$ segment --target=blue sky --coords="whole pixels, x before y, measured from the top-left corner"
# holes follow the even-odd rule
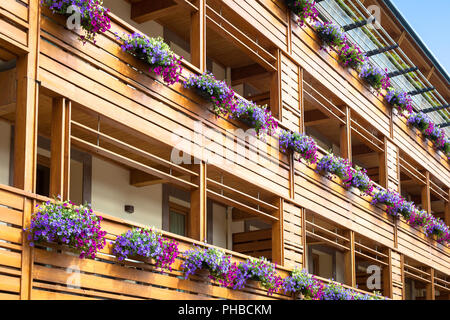
[[[408,22],[435,56],[442,66],[443,66],[449,74],[450,70],[450,0],[392,0],[392,1]]]

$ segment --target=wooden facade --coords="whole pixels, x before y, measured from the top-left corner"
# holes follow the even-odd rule
[[[257,286],[239,290],[226,289],[200,277],[184,279],[178,259],[172,272],[159,273],[150,262],[118,262],[111,254],[111,242],[124,231],[140,224],[102,212],[108,244],[96,260],[82,260],[66,249],[49,246],[30,248],[24,229],[29,226],[31,215],[37,204],[55,195],[70,199],[71,151],[75,149],[120,165],[135,173],[141,184],[166,184],[178,187],[189,194],[190,206],[186,237],[164,230],[164,234],[180,242],[182,250],[208,241],[208,200],[230,207],[230,215],[244,221],[256,218],[271,229],[249,230],[231,235],[229,252],[238,261],[250,256],[265,256],[278,264],[278,270],[283,277],[296,266],[310,269],[314,256],[308,250],[316,246],[326,246],[343,253],[344,284],[354,288],[365,279],[358,269],[358,261],[368,261],[382,268],[382,293],[392,299],[407,299],[408,278],[424,284],[427,299],[450,299],[450,249],[425,236],[422,230],[393,219],[382,206],[374,206],[355,189],[346,190],[338,179],[328,180],[315,171],[315,167],[279,151],[276,137],[253,141],[234,133],[242,124],[237,121],[215,117],[202,97],[180,84],[166,86],[144,63],[121,49],[114,33],[131,33],[139,30],[111,11],[111,30],[97,36],[96,43],[80,43],[77,32],[65,28],[65,19],[40,6],[38,0],[3,0],[0,6],[0,61],[16,61],[14,76],[0,71],[0,83],[14,83],[10,100],[7,92],[0,92],[0,117],[14,127],[11,184],[0,184],[0,299],[293,299],[283,294],[268,295],[264,288]],[[450,165],[446,157],[407,125],[383,100],[360,81],[356,73],[339,66],[335,54],[322,51],[316,35],[309,25],[300,28],[282,0],[174,0],[172,5],[159,10],[137,6],[138,1],[130,1],[136,22],[155,20],[168,24],[179,14],[181,27],[189,31],[190,61],[183,60],[183,78],[208,70],[209,41],[221,36],[227,44],[262,68],[268,90],[264,97],[282,127],[301,132],[323,125],[336,135],[342,157],[352,159],[365,144],[378,163],[373,173],[381,187],[399,190],[413,181],[421,190],[417,203],[430,212],[436,211],[433,203],[443,203],[445,223],[450,224]],[[51,140],[49,195],[38,194],[37,169],[42,160],[38,154],[38,139],[41,135]],[[199,160],[190,165],[178,165],[169,160],[174,147]],[[449,87],[435,71],[429,79],[448,97]],[[407,38],[405,42],[412,61],[420,55]],[[68,270],[76,270],[78,283],[71,285]],[[181,129],[184,136],[177,140],[169,138]]]

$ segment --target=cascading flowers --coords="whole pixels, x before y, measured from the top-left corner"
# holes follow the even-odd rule
[[[292,272],[290,276],[286,277],[283,281],[283,285],[282,286],[285,293],[293,293],[302,294],[305,300],[321,300],[323,295],[323,290],[324,284],[306,271],[295,268]]]
[[[92,40],[95,44],[95,38],[98,33],[103,33],[111,28],[109,14],[110,10],[103,7],[103,0],[41,0],[41,4],[49,8],[53,13],[62,14],[60,15],[70,16],[76,12],[80,12],[80,18],[81,26],[85,33],[85,35],[80,35],[80,39],[85,43],[89,40]]]
[[[347,39],[345,34],[342,29],[337,26],[329,21],[325,22],[317,21],[314,26],[315,31],[316,31],[318,36],[321,41],[321,49],[328,51],[327,48],[331,47],[332,48],[338,48],[342,46],[346,43]]]
[[[367,170],[357,166],[351,171],[353,171],[352,176],[351,185],[356,188],[360,190],[362,194],[368,195],[372,195],[373,194],[374,186],[373,181],[369,178],[367,174]]]
[[[165,83],[172,85],[178,82],[182,71],[181,62],[181,58],[177,58],[177,57],[170,48],[168,44],[165,43],[161,37],[154,38],[150,38],[144,35],[137,33],[130,34],[125,34],[122,36],[116,35],[118,40],[120,40],[124,43],[121,46],[122,50],[133,54],[138,58],[144,61],[150,65],[150,71],[154,71],[157,75],[161,75]]]
[[[47,201],[46,203],[38,207],[37,212],[32,215],[30,228],[25,230],[29,231],[28,239],[32,247],[35,243],[52,242],[62,245],[66,245],[71,248],[80,253],[80,258],[90,257],[95,258],[97,251],[104,248],[106,241],[105,236],[107,231],[102,231],[100,225],[102,217],[95,215],[89,205],[77,206],[67,200],[63,202],[59,201],[53,202]]]
[[[276,264],[270,263],[266,258],[262,257],[258,259],[254,258],[249,259],[245,262],[239,264],[238,268],[240,272],[240,279],[259,281],[263,287],[267,289],[269,294],[272,294],[279,291],[282,286],[282,278],[277,274],[276,269]]]
[[[417,112],[419,113],[414,113],[410,115],[407,121],[407,124],[418,129],[424,134],[428,131],[432,123],[431,119],[426,115],[422,112]],[[434,124],[433,127],[434,129]]]
[[[323,290],[322,300],[384,300],[386,299],[379,294],[380,293],[376,293],[375,296],[370,295],[361,293],[358,292],[349,288],[344,287],[338,283],[332,281],[328,284],[326,284]]]
[[[322,157],[317,164],[317,171],[323,173],[327,178],[332,179],[333,176],[336,176],[340,178],[344,184],[345,187],[348,188],[352,185],[351,182],[353,178],[353,173],[354,173],[351,162],[346,159],[341,158],[331,153],[329,153]]]
[[[424,231],[427,236],[430,237],[434,236],[439,243],[446,243],[450,242],[450,231],[448,226],[441,219],[434,216],[430,214],[429,216],[430,216],[428,221],[424,227]]]
[[[359,47],[350,41],[346,41],[344,44],[337,48],[339,61],[342,64],[346,67],[349,67],[357,71],[360,69],[367,59],[366,58]]]
[[[194,248],[185,252],[185,260],[181,267],[185,274],[185,278],[187,279],[189,275],[194,274],[197,270],[206,269],[210,272],[209,278],[218,282],[225,287],[232,287],[235,285],[235,281],[237,270],[236,264],[231,262],[231,256],[227,255],[222,251],[215,248],[202,248],[195,246]]]
[[[373,205],[378,204],[383,204],[387,206],[387,213],[394,217],[399,218],[402,214],[404,206],[405,200],[396,191],[392,190],[380,190],[373,195],[372,203]]]
[[[419,113],[414,113],[409,116],[407,123],[409,126],[417,128],[422,133],[424,137],[428,139],[432,142],[436,149],[441,150],[445,153],[448,158],[450,158],[450,143],[449,139],[445,135],[445,131],[434,124],[434,123],[427,115],[422,112],[417,112]]]
[[[233,119],[237,119],[245,123],[251,127],[255,129],[258,134],[264,133],[265,134],[271,134],[277,130],[278,123],[266,106],[259,107],[256,103],[246,100],[239,97],[235,99],[235,104],[231,108],[229,115],[229,117]]]
[[[281,152],[287,152],[288,149],[293,152],[297,152],[300,156],[308,162],[313,164],[317,162],[317,146],[315,142],[311,137],[294,132],[289,131],[285,130],[281,130],[279,137],[279,144]]]
[[[312,21],[316,21],[318,17],[318,11],[316,7],[315,8],[316,2],[313,0],[286,0],[287,5],[298,17],[297,22],[300,27],[304,26],[306,20],[309,19]]]
[[[130,257],[139,256],[145,258],[151,258],[156,261],[155,265],[161,269],[166,268],[171,270],[171,266],[175,261],[179,254],[177,242],[163,237],[162,234],[151,229],[145,229],[135,228],[117,237],[113,250],[113,254],[121,261]]]
[[[412,106],[412,101],[410,97],[406,92],[402,92],[396,91],[391,88],[387,93],[385,97],[385,98],[392,107],[396,108],[402,113],[406,111],[409,114],[413,111]]]
[[[214,111],[216,115],[227,115],[231,111],[234,106],[234,100],[235,94],[233,90],[229,88],[225,81],[218,81],[212,73],[206,72],[200,75],[191,75],[184,83],[184,88],[193,88],[197,90],[204,98],[212,102]]]
[[[359,76],[365,81],[373,88],[378,91],[383,89],[385,90],[390,87],[390,80],[387,74],[387,70],[384,71],[379,68],[372,65],[366,62],[362,67]]]

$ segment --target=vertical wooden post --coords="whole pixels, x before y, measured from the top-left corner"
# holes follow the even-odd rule
[[[290,153],[292,154],[289,154],[289,178],[289,194],[291,199],[294,199],[295,197],[295,164],[294,153]]]
[[[350,286],[355,287],[356,285],[356,271],[355,250],[355,238],[354,231],[349,231],[348,230],[347,235],[350,241],[349,246],[349,250],[344,254],[345,264],[345,283]]]
[[[404,263],[405,265],[404,259],[404,255],[402,254],[400,254],[400,264],[401,272],[402,290],[402,299],[405,300],[406,300],[406,285],[405,272]]]
[[[282,105],[281,82],[281,67],[282,65],[281,60],[282,56],[280,50],[277,50],[275,54],[277,61],[277,70],[273,72],[271,76],[270,95],[270,109],[273,115],[281,121],[282,121]]]
[[[206,0],[195,0],[193,4],[198,7],[198,11],[191,13],[191,31],[190,35],[191,57],[191,63],[195,66],[199,68],[202,73],[206,71]]]
[[[28,47],[29,51],[26,55],[18,57],[17,62],[17,91],[15,129],[14,156],[14,176],[13,178],[14,186],[29,192],[35,192],[35,179],[37,151],[37,124],[38,92],[39,88],[37,84],[40,20],[40,7],[38,1],[30,1],[28,7],[29,26],[28,31]],[[32,279],[33,251],[28,242],[26,233],[22,231],[22,246],[21,267],[20,290],[20,299],[27,300],[31,298]],[[24,228],[29,227],[32,213],[34,209],[34,200],[24,197],[24,208],[22,222]]]
[[[276,216],[278,219],[278,221],[272,223],[272,262],[282,266],[284,265],[284,246],[283,231],[284,201],[281,197],[279,200],[279,209]]]
[[[348,161],[352,161],[351,139],[351,113],[350,109],[347,105],[345,108],[345,121],[346,121],[345,125],[342,125],[340,129],[340,141],[341,157],[350,160]]]
[[[422,187],[421,193],[422,205],[423,210],[428,211],[426,212],[431,213],[431,207],[430,188],[430,176],[428,170],[426,173],[426,185]]]
[[[53,101],[52,111],[51,134],[51,157],[50,180],[50,197],[61,196],[63,200],[69,200],[69,187],[70,165],[70,129],[71,107],[71,102],[63,98],[55,98]]]
[[[382,272],[383,288],[383,295],[388,297],[392,299],[393,297],[393,280],[392,259],[392,252],[390,248],[387,248],[384,252],[388,257],[388,266],[383,266]]]
[[[435,294],[434,275],[434,269],[432,268],[430,268],[430,278],[431,282],[426,286],[426,300],[435,300]]]
[[[287,19],[288,23],[287,30],[287,53],[288,51],[291,55],[292,53],[292,26],[291,11],[288,7],[286,11],[287,15]]]
[[[300,132],[301,133],[305,134],[306,132],[304,117],[304,88],[303,84],[304,78],[304,72],[303,68],[299,66],[298,69],[299,78],[298,76],[299,90],[299,98],[300,106],[299,104],[300,112],[300,122],[299,126]]]
[[[301,235],[303,251],[302,260],[302,264],[303,269],[308,269],[307,249],[306,232],[306,209],[302,208],[301,209]]]
[[[387,156],[387,141],[385,138],[384,145],[384,150],[382,153],[378,153],[379,163],[379,185],[387,189],[388,187],[388,166],[387,161],[388,163]]]
[[[445,222],[449,227],[450,225],[450,188],[448,192],[448,198],[446,203],[445,201],[445,210],[444,214],[445,214],[444,218]]]
[[[207,241],[207,204],[206,181],[207,170],[205,162],[201,160],[200,164],[194,166],[198,174],[198,177],[193,178],[193,183],[197,184],[199,187],[191,191],[191,200],[190,215],[188,221],[189,228],[188,229],[188,236],[191,238],[202,241]]]

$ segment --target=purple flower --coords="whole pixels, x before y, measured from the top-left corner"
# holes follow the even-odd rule
[[[300,154],[300,156],[310,163],[317,163],[317,146],[315,142],[311,137],[297,133],[298,132],[292,132],[285,130],[281,130],[279,137],[279,144],[281,152],[287,152],[288,150],[292,152],[296,152]]]
[[[122,50],[132,53],[138,58],[145,61],[151,66],[149,70],[154,72],[158,75],[161,75],[165,83],[172,85],[178,82],[182,71],[181,62],[181,58],[177,58],[168,45],[160,37],[156,38],[148,38],[147,36],[136,33],[130,34],[132,35],[125,34],[121,36],[116,35],[118,40],[122,41]]]
[[[313,0],[286,0],[287,5],[298,17],[297,22],[300,27],[304,26],[306,19],[309,19],[313,21],[317,21],[319,13],[316,7],[315,8],[316,2]]]
[[[37,243],[53,242],[73,248],[80,253],[80,258],[88,257],[95,258],[97,251],[104,248],[106,241],[106,231],[101,231],[100,223],[101,218],[92,213],[92,211],[88,205],[76,207],[71,203],[58,201],[54,203],[47,202],[39,207],[36,213],[32,215],[28,238],[31,241],[29,246],[33,246]]]
[[[379,68],[375,67],[368,63],[365,63],[362,67],[359,76],[364,80],[371,86],[378,91],[382,89],[386,90],[391,86],[389,77],[387,75],[387,70],[383,71]]]
[[[145,229],[135,228],[117,237],[113,250],[113,254],[121,261],[129,257],[138,256],[145,258],[153,258],[157,267],[164,268],[171,270],[171,266],[175,261],[179,254],[177,242],[163,237],[162,234],[151,229]]]
[[[95,38],[98,33],[103,33],[111,28],[109,14],[110,10],[103,7],[103,0],[41,0],[41,4],[49,8],[54,13],[69,16],[75,12],[69,9],[70,6],[78,8],[81,15],[81,28],[85,31],[85,35],[81,35],[80,38],[85,44],[88,40],[92,40],[95,44]]]
[[[385,98],[391,106],[397,108],[400,112],[404,112],[405,111],[409,113],[412,113],[412,101],[410,97],[407,93],[403,92],[399,92],[392,89],[387,92]]]

